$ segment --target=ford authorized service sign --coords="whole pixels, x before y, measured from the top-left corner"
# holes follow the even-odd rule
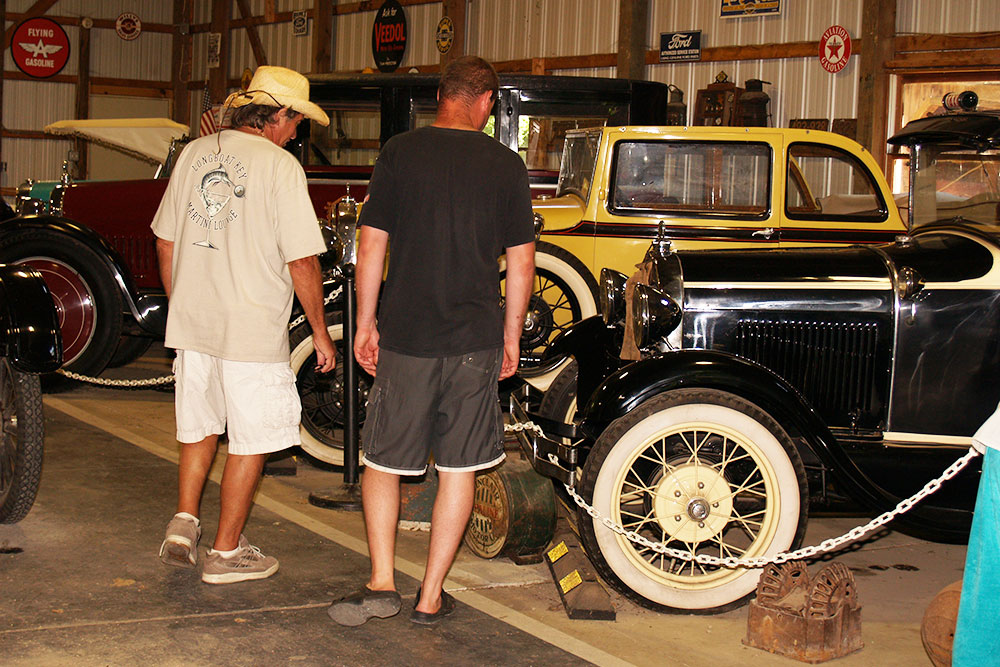
[[[407,33],[406,18],[402,6],[395,0],[386,0],[377,11],[372,32],[372,52],[376,65],[381,72],[388,73],[394,72],[398,68],[404,57]]]
[[[68,37],[60,25],[47,18],[34,18],[23,21],[16,29],[11,39],[11,56],[17,67],[27,75],[36,78],[49,78],[60,72],[67,63],[70,51]]]

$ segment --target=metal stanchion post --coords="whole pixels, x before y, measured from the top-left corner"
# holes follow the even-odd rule
[[[354,264],[349,264],[344,267],[343,331],[344,351],[342,362],[343,366],[344,408],[344,480],[342,486],[311,492],[309,498],[310,504],[321,507],[349,511],[361,511],[362,505],[360,494],[358,408],[358,383],[357,364],[353,352],[356,321]]]

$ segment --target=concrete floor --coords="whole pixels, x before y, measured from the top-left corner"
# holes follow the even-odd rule
[[[173,509],[178,446],[173,438],[172,393],[153,390],[123,390],[81,386],[46,396],[46,457],[41,488],[34,510],[20,524],[0,527],[0,655],[4,664],[28,665],[223,664],[385,665],[438,664],[529,665],[792,665],[800,663],[743,646],[747,608],[712,616],[663,615],[642,608],[613,593],[616,622],[568,620],[546,565],[517,566],[507,559],[481,560],[462,548],[446,586],[461,603],[455,616],[433,628],[413,626],[405,614],[352,629],[336,627],[324,613],[329,601],[356,588],[368,574],[361,514],[316,508],[308,503],[309,491],[338,485],[343,477],[300,461],[297,476],[264,478],[246,531],[253,541],[281,561],[281,571],[270,580],[218,587],[201,584],[196,572],[165,567],[155,558],[162,530]],[[863,650],[836,662],[845,665],[929,665],[918,635],[923,611],[938,590],[961,577],[965,547],[934,544],[889,531],[828,558],[848,565],[855,575],[863,608]],[[427,532],[401,532],[398,548],[399,587],[406,605],[411,603],[422,569]],[[816,518],[808,526],[806,545],[840,534],[862,521],[850,518]],[[115,374],[132,377],[165,374],[170,367],[161,350],[157,350]],[[217,512],[218,486],[210,483],[204,505],[205,533],[211,537]],[[212,476],[219,480],[221,455]]]

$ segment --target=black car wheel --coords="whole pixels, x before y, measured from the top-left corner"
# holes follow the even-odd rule
[[[543,395],[540,403],[539,412],[542,416],[564,423],[573,423],[578,409],[577,398],[577,387],[578,365],[575,360],[571,360],[556,376]]]
[[[342,466],[344,459],[344,387],[343,378],[344,368],[343,327],[336,315],[327,313],[328,330],[336,348],[336,368],[328,374],[320,374],[315,371],[316,361],[311,328],[307,322],[301,323],[290,332],[291,364],[302,405],[302,414],[300,431],[301,447],[308,454],[324,462]],[[359,390],[359,429],[364,420],[366,401],[373,378],[358,366]]]
[[[27,230],[5,236],[0,242],[0,263],[26,263],[40,272],[53,297],[63,340],[64,368],[85,375],[97,375],[107,367],[121,336],[123,323],[123,304],[121,294],[113,276],[101,257],[86,245],[63,234],[44,230]]]
[[[153,340],[152,338],[140,336],[122,335],[108,364],[108,367],[115,368],[127,365],[139,358],[151,347]]]
[[[612,423],[598,439],[583,468],[580,491],[600,514],[655,543],[694,554],[743,558],[770,556],[799,546],[803,535],[809,507],[804,467],[790,438],[774,419],[754,405],[734,395],[714,390],[693,389],[672,391],[656,397]],[[601,576],[620,592],[643,606],[663,611],[716,612],[741,605],[754,591],[762,570],[701,565],[663,555],[618,535],[580,510],[581,540]]]
[[[43,425],[40,383],[38,376],[25,374],[15,370],[7,358],[0,358],[0,523],[14,523],[25,517],[34,503],[41,474],[43,450]]]
[[[552,365],[543,360],[545,352],[555,337],[573,323],[597,313],[598,286],[593,276],[582,262],[566,250],[545,242],[537,242],[535,252],[535,278],[521,339],[521,362],[518,373],[523,377],[530,377],[549,371]],[[506,274],[505,258],[500,259],[500,271],[502,284]]]

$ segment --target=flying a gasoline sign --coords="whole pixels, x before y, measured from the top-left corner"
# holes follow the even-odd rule
[[[402,7],[397,0],[386,0],[377,11],[372,32],[372,52],[376,65],[381,72],[390,73],[396,70],[402,61],[405,53],[407,31],[405,14]]]
[[[26,74],[35,78],[49,78],[61,71],[68,61],[70,51],[68,38],[62,27],[50,19],[37,17],[25,20],[16,29],[11,39],[11,56],[17,67]]]

